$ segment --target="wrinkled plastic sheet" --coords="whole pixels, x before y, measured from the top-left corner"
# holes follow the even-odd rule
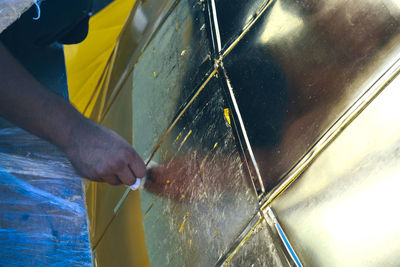
[[[36,1],[33,0],[0,0],[0,33],[16,20]]]
[[[91,253],[83,187],[81,179],[75,172],[64,154],[57,148],[49,143],[18,128],[12,128],[0,129],[0,266],[92,266]]]

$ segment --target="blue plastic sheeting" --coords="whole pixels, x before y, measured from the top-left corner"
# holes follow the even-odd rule
[[[87,217],[82,181],[76,173],[62,151],[49,143],[18,128],[13,127],[0,130],[0,266],[92,266]]]

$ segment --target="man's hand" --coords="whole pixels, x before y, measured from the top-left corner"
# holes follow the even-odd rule
[[[130,185],[134,184],[137,178],[145,177],[146,173],[146,168],[144,162],[132,147],[121,137],[114,132],[88,120],[84,119],[75,129],[72,129],[68,144],[64,149],[74,167],[85,177],[91,180],[106,182],[113,185],[117,185],[121,184]]]
[[[143,161],[130,145],[121,137],[114,132],[103,127],[85,118],[68,102],[48,90],[23,68],[0,42],[0,115],[21,127],[55,144],[65,151],[70,160],[80,174],[94,181],[103,181],[115,185],[120,184],[133,185],[137,177],[143,177],[146,173],[145,165]]]

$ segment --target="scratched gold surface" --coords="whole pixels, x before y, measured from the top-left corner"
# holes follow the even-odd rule
[[[222,254],[230,248],[237,236],[246,226],[251,218],[256,213],[257,203],[257,198],[245,168],[241,160],[241,152],[237,149],[233,135],[232,127],[225,122],[224,108],[228,105],[218,82],[217,78],[213,78],[207,85],[177,123],[175,127],[161,146],[153,159],[160,164],[160,168],[150,174],[152,178],[141,192],[141,202],[143,211],[146,215],[143,222],[146,235],[146,243],[152,265],[183,266],[213,266]]]

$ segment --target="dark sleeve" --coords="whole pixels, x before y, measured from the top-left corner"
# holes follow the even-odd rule
[[[38,16],[38,11],[35,4],[21,16],[22,17],[8,27],[1,35],[3,37],[7,39],[22,40],[33,43],[37,45],[47,45],[56,41],[63,44],[70,44],[82,42],[86,38],[88,31],[88,23],[92,6],[92,0],[47,0],[40,3],[40,18],[37,20],[32,19]]]

